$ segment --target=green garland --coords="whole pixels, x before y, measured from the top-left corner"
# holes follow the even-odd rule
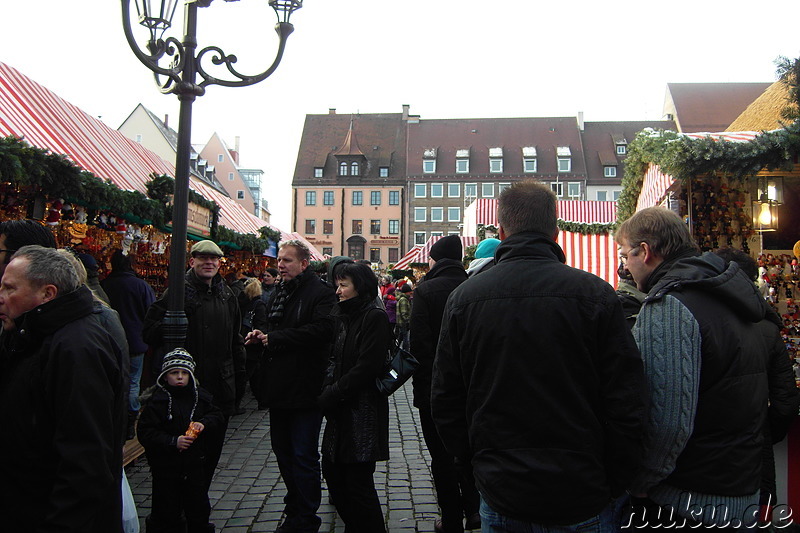
[[[706,177],[711,180],[719,173],[742,179],[749,179],[762,170],[792,169],[792,157],[800,151],[800,122],[796,122],[782,129],[770,132],[763,132],[751,141],[737,142],[704,138],[690,138],[672,131],[646,129],[639,133],[630,145],[622,183],[623,189],[617,204],[618,223],[634,215],[645,175],[651,163],[658,165],[663,172],[684,183],[689,179]]]

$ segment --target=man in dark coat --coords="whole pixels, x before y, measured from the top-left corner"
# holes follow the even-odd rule
[[[4,530],[17,532],[50,531],[79,531],[89,533],[116,533],[122,530],[121,476],[127,399],[127,350],[124,338],[118,339],[107,328],[101,310],[95,307],[90,290],[82,285],[76,272],[64,255],[39,246],[27,246],[19,249],[5,270],[0,288],[0,318],[6,331],[0,363],[0,415],[4,428],[0,444],[0,453],[6,460],[0,461],[0,511]]]
[[[515,530],[535,530],[540,524],[561,525],[577,531],[613,530],[618,519],[612,499],[623,494],[638,465],[644,404],[643,364],[612,286],[594,275],[565,265],[565,256],[557,242],[556,197],[548,185],[524,180],[503,191],[498,208],[500,244],[495,252],[496,266],[462,283],[450,296],[445,309],[433,372],[431,405],[434,421],[447,449],[462,461],[471,461],[480,495],[483,527],[502,529],[505,519],[520,524]]]
[[[199,382],[213,395],[214,401],[223,413],[225,420],[219,430],[206,435],[207,466],[210,484],[222,450],[228,419],[234,412],[235,394],[235,377],[237,373],[245,373],[245,354],[243,340],[240,334],[241,318],[237,297],[218,273],[223,252],[213,241],[206,240],[196,243],[191,250],[190,268],[185,276],[185,312],[189,323],[184,348],[194,357],[196,364],[195,375]],[[159,367],[165,351],[163,344],[163,321],[167,307],[167,291],[163,296],[152,305],[146,314],[143,334],[145,341],[156,350]]]
[[[112,256],[111,261],[112,270],[110,275],[104,279],[101,284],[109,298],[111,307],[118,312],[125,332],[130,352],[130,379],[128,429],[127,438],[133,438],[136,419],[141,406],[139,401],[140,387],[144,355],[148,348],[142,336],[143,322],[148,309],[155,301],[154,291],[150,285],[135,274],[129,256],[123,254],[121,250],[116,250]]]
[[[449,533],[462,533],[464,529],[463,517],[467,517],[469,530],[481,526],[477,516],[479,499],[469,465],[464,464],[457,468],[453,457],[445,448],[435,428],[430,410],[431,376],[445,303],[451,292],[468,278],[461,260],[463,255],[461,238],[453,234],[437,240],[431,248],[429,262],[430,270],[416,289],[411,314],[411,352],[421,364],[413,376],[414,406],[418,408],[423,435],[431,457],[431,470],[437,493],[437,500],[442,512],[442,519],[435,524],[435,531]]]
[[[264,396],[258,400],[269,406],[271,441],[287,491],[285,498],[284,521],[277,531],[281,533],[297,533],[317,532],[322,521],[316,514],[321,502],[320,468],[318,446],[322,415],[316,400],[320,393],[329,355],[330,343],[333,337],[333,324],[330,313],[336,300],[334,291],[310,270],[310,250],[300,240],[282,242],[278,255],[278,266],[282,279],[268,305],[266,331],[254,330],[247,337],[248,345],[260,341],[265,347],[261,370],[268,380],[263,388]]]

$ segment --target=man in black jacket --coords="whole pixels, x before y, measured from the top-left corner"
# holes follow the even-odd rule
[[[612,286],[592,274],[566,266],[564,253],[556,242],[556,197],[548,186],[527,180],[504,190],[499,199],[500,244],[495,253],[497,266],[460,284],[447,301],[434,367],[431,402],[434,421],[447,449],[462,461],[471,461],[481,498],[481,521],[494,531],[528,531],[541,524],[569,526],[579,531],[606,531],[618,519],[611,499],[622,494],[638,466],[644,399],[642,362]]]
[[[467,518],[469,530],[480,527],[480,521],[477,515],[479,499],[468,463],[456,469],[454,458],[445,448],[436,430],[430,411],[431,376],[445,303],[451,292],[468,278],[461,260],[463,255],[461,239],[454,234],[437,240],[431,248],[429,259],[430,270],[415,291],[414,302],[411,315],[411,351],[421,364],[413,376],[414,406],[418,408],[422,432],[431,458],[431,469],[439,506],[442,512],[442,519],[434,524],[437,533],[464,533],[463,517]]]
[[[243,340],[240,334],[241,318],[237,297],[218,273],[223,252],[213,241],[203,240],[193,245],[191,250],[190,267],[185,276],[185,311],[188,322],[188,327],[184,348],[194,357],[196,364],[195,375],[201,385],[212,394],[215,403],[221,410],[224,416],[224,424],[217,430],[205,435],[206,441],[208,485],[210,485],[222,451],[228,420],[234,411],[235,395],[235,376],[245,374],[245,354]],[[163,339],[163,322],[167,307],[168,291],[152,305],[146,314],[143,332],[144,340],[153,347],[157,354],[157,366],[161,367],[161,359],[166,352]]]
[[[124,338],[117,338],[108,330],[102,310],[95,307],[91,291],[82,285],[76,272],[64,255],[39,246],[26,246],[19,249],[5,270],[0,288],[0,318],[6,331],[0,363],[0,417],[4,427],[0,444],[0,455],[7,459],[0,462],[0,511],[4,531],[24,532],[43,531],[77,531],[89,533],[116,533],[122,530],[121,497],[122,455],[127,407],[128,353]]]
[[[284,521],[277,531],[281,533],[317,533],[322,520],[316,514],[321,502],[320,468],[318,446],[322,415],[317,403],[328,361],[330,343],[333,337],[333,324],[330,313],[336,300],[335,292],[317,277],[309,267],[311,255],[308,247],[301,241],[293,240],[281,243],[278,255],[278,266],[282,279],[267,307],[267,331],[253,330],[247,337],[247,344],[260,342],[265,346],[261,372],[268,378],[258,402],[269,406],[271,441],[287,491],[284,501]]]

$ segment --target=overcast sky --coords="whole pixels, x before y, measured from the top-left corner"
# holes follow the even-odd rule
[[[583,110],[586,121],[660,119],[667,82],[773,82],[776,56],[800,57],[800,37],[790,28],[800,13],[798,0],[673,0],[665,3],[648,0],[565,0],[548,2],[528,0],[307,0],[292,18],[295,27],[279,70],[262,83],[246,88],[211,87],[194,105],[193,144],[204,144],[216,130],[231,148],[240,136],[241,166],[265,170],[264,185],[275,225],[290,231],[292,178],[305,114],[322,114],[335,107],[338,113],[400,113],[404,103],[423,119],[442,118],[572,116]],[[0,59],[116,129],[139,102],[161,117],[169,113],[171,126],[177,127],[178,103],[176,96],[160,94],[150,73],[132,54],[122,32],[119,1],[111,0],[29,0],[3,3]],[[216,45],[239,58],[238,70],[255,75],[273,61],[277,37],[272,29],[277,19],[265,0],[217,1],[199,13],[198,46]],[[183,20],[179,9],[173,24],[180,29]]]

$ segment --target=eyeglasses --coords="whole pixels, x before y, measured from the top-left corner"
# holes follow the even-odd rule
[[[628,257],[631,256],[635,256],[638,254],[633,251],[639,248],[640,248],[643,243],[641,242],[631,247],[631,249],[626,253],[621,253],[619,254],[619,258],[623,265],[627,264]]]

